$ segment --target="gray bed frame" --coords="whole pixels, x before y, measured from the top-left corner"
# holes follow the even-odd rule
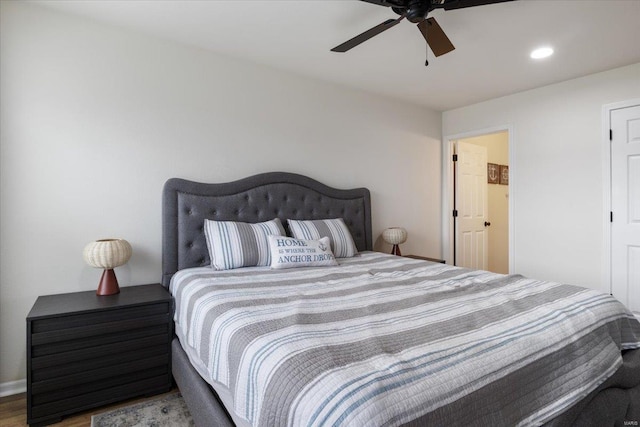
[[[210,261],[203,231],[204,219],[250,222],[262,222],[278,217],[286,224],[286,219],[320,219],[342,217],[350,229],[359,250],[372,250],[371,203],[369,190],[365,188],[343,190],[332,188],[306,176],[282,172],[271,172],[257,175],[233,182],[218,184],[206,184],[175,178],[167,180],[163,192],[162,219],[163,235],[162,284],[168,288],[172,275],[180,269],[209,265]],[[640,421],[640,349],[623,354],[624,363],[615,375],[569,410],[546,425],[550,426],[589,425],[594,426],[623,425],[623,421]],[[221,427],[234,425],[229,414],[213,389],[203,380],[192,366],[178,339],[174,338],[172,345],[172,369],[174,378],[198,427]]]

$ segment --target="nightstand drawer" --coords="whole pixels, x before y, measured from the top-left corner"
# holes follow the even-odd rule
[[[39,367],[33,367],[32,378],[33,383],[76,373],[91,371],[103,367],[112,367],[124,363],[134,363],[146,357],[150,357],[160,355],[167,354],[167,338],[162,336],[158,336],[165,339],[157,345],[148,346],[121,352],[105,355],[100,348],[92,348],[90,352],[80,351],[87,354],[85,358],[71,361],[56,357],[48,366],[43,366],[45,363],[37,363],[39,359],[34,359],[34,364]],[[71,355],[75,359],[74,352],[69,352],[62,355]]]
[[[90,325],[99,325],[106,322],[113,322],[129,320],[136,320],[151,316],[171,313],[171,307],[169,302],[150,305],[125,308],[115,310],[96,312],[92,312],[70,315],[34,320],[32,323],[32,333],[37,334],[52,331],[58,331]]]
[[[144,328],[136,329],[101,335],[97,335],[78,340],[70,340],[38,345],[32,345],[32,357],[36,357],[70,351],[78,349],[89,348],[105,344],[115,343],[148,337],[159,334],[169,334],[169,330],[171,326],[168,322]]]
[[[83,326],[68,328],[64,328],[42,332],[32,334],[32,345],[36,346],[55,342],[66,341],[73,339],[83,339],[89,337],[100,335],[106,335],[112,333],[117,333],[136,329],[140,329],[149,326],[167,324],[170,319],[169,313],[145,317],[113,321],[107,321],[100,323]]]
[[[121,385],[82,395],[64,399],[40,405],[33,406],[31,423],[38,422],[42,422],[38,418],[50,417],[53,414],[65,414],[72,413],[88,409],[96,406],[96,402],[103,404],[107,404],[138,395],[154,392],[161,392],[166,386],[166,375],[161,375],[132,383]]]
[[[94,346],[77,350],[58,352],[48,355],[33,358],[31,367],[34,372],[44,372],[49,367],[55,367],[55,369],[62,369],[60,365],[68,365],[74,362],[86,362],[86,360],[97,360],[98,357],[111,355],[120,356],[124,355],[137,354],[137,350],[151,348],[159,345],[161,347],[167,345],[169,338],[167,332],[163,328],[159,334],[152,335],[144,338],[125,341],[119,341],[112,344]]]
[[[106,367],[79,372],[41,381],[33,381],[31,390],[34,396],[38,394],[47,392],[53,390],[79,386],[85,383],[97,382],[101,385],[100,380],[113,377],[115,372],[119,375],[128,374],[157,366],[167,365],[168,359],[168,353],[147,358],[143,358],[129,362]]]
[[[151,368],[134,372],[124,375],[113,376],[99,383],[91,382],[82,385],[34,395],[32,400],[34,407],[74,397],[115,387],[134,383],[156,377],[162,375],[166,376],[167,370],[166,366],[159,365]]]

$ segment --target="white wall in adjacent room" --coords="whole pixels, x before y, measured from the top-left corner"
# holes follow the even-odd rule
[[[110,237],[126,238],[134,247],[130,263],[116,270],[121,286],[158,282],[161,276],[161,190],[167,178],[178,177],[207,182],[224,182],[267,171],[299,172],[337,188],[368,187],[372,195],[374,240],[388,226],[404,226],[410,236],[402,251],[440,257],[441,114],[431,110],[248,63],[21,2],[1,2],[1,34],[0,235],[0,384],[25,378],[25,316],[38,295],[95,290],[101,272],[84,265],[81,249],[92,240]]]

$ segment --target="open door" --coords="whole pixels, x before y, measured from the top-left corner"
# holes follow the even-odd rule
[[[488,268],[488,247],[487,228],[490,224],[487,219],[488,211],[487,172],[487,148],[469,143],[457,141],[455,147],[457,158],[455,176],[457,185],[455,203],[457,214],[455,232],[456,245],[455,250],[455,264],[462,267],[485,270]]]
[[[640,105],[632,107],[613,110],[610,116],[611,142],[610,148],[611,152],[611,263],[612,294],[629,308],[635,315],[640,317]]]

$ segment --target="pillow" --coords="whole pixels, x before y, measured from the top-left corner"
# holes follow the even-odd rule
[[[268,235],[271,258],[271,267],[275,269],[280,269],[313,266],[336,266],[338,264],[330,248],[330,241],[328,237],[324,237],[318,240],[307,240],[278,236]]]
[[[276,218],[272,220],[260,223],[248,223],[228,221],[217,221],[205,219],[204,230],[212,268],[219,270],[224,270],[252,266],[270,266],[270,254],[267,236],[272,235],[284,236],[285,232],[280,219]]]
[[[314,220],[287,220],[293,237],[299,239],[316,240],[322,237],[329,237],[331,244],[331,248],[336,258],[343,258],[355,256],[358,252],[356,246],[348,228],[341,217],[336,219]]]

